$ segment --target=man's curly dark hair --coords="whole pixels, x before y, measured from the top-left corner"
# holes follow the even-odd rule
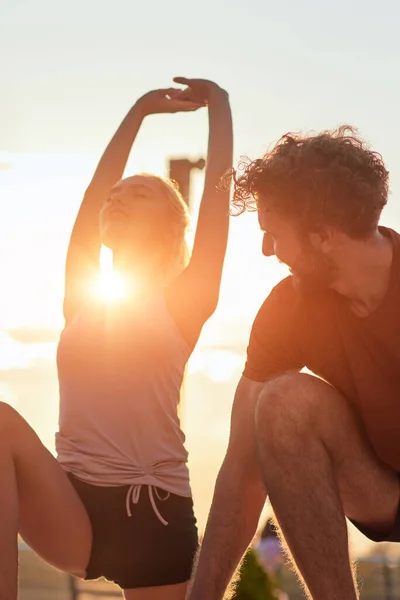
[[[357,135],[356,130],[349,126],[343,126],[333,131],[326,131],[312,137],[289,133],[283,136],[272,149],[261,158],[251,162],[242,162],[233,174],[234,184],[231,214],[240,214],[246,210],[273,210],[293,220],[303,231],[317,231],[324,226],[333,226],[354,238],[364,238],[376,229],[380,215],[388,197],[388,174],[380,154],[371,150]]]

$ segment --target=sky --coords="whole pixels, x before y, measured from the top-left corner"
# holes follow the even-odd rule
[[[383,155],[391,177],[391,197],[381,222],[395,228],[400,228],[400,173],[399,160],[400,40],[398,34],[400,7],[396,1],[338,0],[329,4],[315,0],[239,1],[206,0],[198,4],[176,0],[139,3],[123,0],[104,3],[97,0],[71,0],[63,5],[47,0],[0,0],[0,51],[2,59],[0,106],[0,282],[0,395],[22,412],[51,450],[57,422],[57,383],[54,358],[62,317],[63,270],[68,237],[82,196],[101,153],[121,120],[138,97],[151,89],[170,86],[173,76],[204,77],[215,81],[229,92],[234,117],[235,161],[242,156],[258,157],[286,131],[317,131],[348,123],[357,127],[361,135]],[[226,445],[233,392],[241,371],[250,326],[256,312],[269,290],[287,271],[274,260],[261,257],[261,238],[255,214],[233,218],[219,308],[208,324],[190,366],[182,415],[191,456],[193,486],[201,522],[205,519],[217,470]],[[139,134],[126,173],[143,170],[166,175],[168,158],[186,156],[196,159],[205,155],[207,138],[207,116],[205,110],[193,114],[148,116]],[[200,172],[193,181],[192,210],[195,218],[203,182]],[[355,537],[359,550],[366,546],[360,536]]]

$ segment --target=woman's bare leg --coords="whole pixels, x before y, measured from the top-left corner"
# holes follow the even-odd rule
[[[0,402],[0,600],[17,600],[17,537],[19,532],[28,544],[45,560],[59,569],[80,576],[84,575],[90,554],[92,539],[91,525],[85,509],[64,471],[54,457],[43,445],[28,423],[10,406]]]

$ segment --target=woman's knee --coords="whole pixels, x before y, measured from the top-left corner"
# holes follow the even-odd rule
[[[16,428],[22,420],[22,419],[18,412],[12,407],[8,404],[4,402],[0,401],[0,434],[3,438],[6,436],[14,435]]]

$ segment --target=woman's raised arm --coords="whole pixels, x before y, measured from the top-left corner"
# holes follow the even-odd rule
[[[99,233],[99,212],[111,189],[122,177],[132,147],[143,120],[147,115],[159,113],[171,113],[183,111],[190,111],[198,109],[202,104],[180,98],[182,91],[175,89],[160,89],[148,93],[139,99],[127,114],[108,145],[102,156],[82,201],[72,232],[67,254],[64,306],[64,316],[67,323],[89,295],[91,285],[99,271],[99,256],[101,244]]]
[[[201,203],[192,256],[188,267],[168,287],[166,294],[169,311],[184,336],[191,342],[195,342],[205,321],[211,316],[217,306],[223,266],[227,244],[229,225],[229,205],[230,191],[228,185],[220,186],[220,180],[232,166],[233,142],[232,119],[228,94],[214,83],[206,80],[176,78],[175,81],[189,86],[187,97],[194,101],[206,101],[209,112],[209,139],[204,189]]]

